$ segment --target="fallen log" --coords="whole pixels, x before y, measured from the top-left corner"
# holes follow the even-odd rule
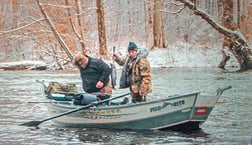
[[[41,61],[17,61],[13,62],[6,62],[0,63],[0,69],[7,70],[46,70],[47,68],[47,64],[45,62]]]

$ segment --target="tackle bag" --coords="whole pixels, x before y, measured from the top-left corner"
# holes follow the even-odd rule
[[[47,95],[58,94],[73,94],[78,92],[76,85],[77,84],[69,83],[64,84],[62,83],[54,82],[50,82],[48,86],[45,90],[45,92]]]
[[[110,96],[108,94],[100,93],[94,93],[90,94],[88,93],[85,93],[81,94],[77,94],[73,96],[74,101],[73,99],[74,106],[75,105],[87,105],[93,102],[98,101],[104,100],[109,98]],[[107,101],[106,103],[108,103]]]

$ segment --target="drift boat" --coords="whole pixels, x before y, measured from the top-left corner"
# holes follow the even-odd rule
[[[130,129],[137,130],[141,129],[148,130],[164,130],[168,129],[183,130],[196,130],[200,129],[200,125],[205,122],[210,114],[219,98],[225,90],[231,89],[231,86],[219,87],[213,95],[202,95],[198,92],[171,96],[165,96],[161,99],[138,103],[129,103],[125,104],[121,103],[117,103],[116,99],[130,95],[130,93],[124,94],[119,96],[102,99],[97,99],[99,95],[95,94],[77,93],[75,87],[73,87],[67,91],[54,91],[56,90],[61,90],[53,88],[51,84],[47,86],[43,84],[45,92],[44,95],[46,99],[49,103],[47,103],[51,114],[56,116],[49,117],[41,121],[33,121],[22,124],[28,126],[37,126],[41,123],[48,120],[52,120],[58,124],[65,126],[75,127],[94,128],[119,129]],[[60,89],[68,87],[61,87],[65,85],[61,85]],[[76,103],[76,97],[79,102],[80,103]]]

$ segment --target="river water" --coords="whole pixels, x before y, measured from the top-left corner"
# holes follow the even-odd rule
[[[49,144],[56,145],[80,145],[84,144],[125,145],[144,144],[148,145],[169,144],[183,145],[200,144],[243,145],[251,144],[252,126],[252,92],[250,87],[252,86],[252,72],[237,73],[233,72],[224,72],[218,69],[212,68],[161,68],[152,70],[153,76],[153,90],[148,99],[158,98],[169,95],[176,94],[181,94],[201,91],[202,94],[211,94],[220,86],[232,85],[232,89],[224,92],[206,122],[201,126],[201,130],[197,132],[186,133],[171,131],[143,131],[121,130],[94,129],[80,128],[69,128],[59,127],[51,121],[45,122],[40,125],[38,129],[18,125],[31,120],[40,120],[50,116],[47,112],[47,106],[43,103],[29,103],[29,101],[43,101],[41,95],[40,84],[36,83],[36,80],[55,81],[64,83],[76,83],[79,90],[82,90],[80,78],[78,72],[72,71],[0,71],[0,145],[45,145]],[[115,95],[128,92],[128,89],[118,90],[113,91]]]

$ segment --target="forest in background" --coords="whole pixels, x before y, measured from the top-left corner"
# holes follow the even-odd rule
[[[223,26],[232,32],[228,31],[228,34],[234,34],[235,31],[239,30],[248,44],[252,42],[252,23],[251,12],[252,0],[168,0],[111,0],[109,1],[103,0],[13,0],[10,1],[0,0],[0,48],[1,52],[0,57],[0,62],[26,60],[42,60],[58,69],[64,69],[63,66],[69,62],[68,56],[57,38],[53,32],[52,25],[48,25],[47,20],[43,14],[43,10],[64,43],[73,54],[81,53],[85,53],[89,55],[106,59],[110,58],[112,51],[112,46],[116,47],[117,52],[124,52],[129,41],[134,41],[141,47],[164,49],[169,49],[169,45],[178,42],[184,42],[192,44],[196,46],[200,45],[210,49],[222,49],[226,47],[231,48],[234,46],[233,42],[239,42],[242,46],[245,45],[245,51],[241,46],[234,47],[235,50],[230,49],[237,58],[240,64],[244,64],[245,59],[245,66],[250,66],[249,53],[246,47],[247,43],[240,42],[238,38],[228,41],[232,38],[240,35],[225,35],[212,26],[200,15],[198,9],[202,11],[213,19],[215,23]],[[225,65],[226,54],[223,50],[223,59],[222,63]],[[42,9],[40,9],[39,4],[41,5]]]

